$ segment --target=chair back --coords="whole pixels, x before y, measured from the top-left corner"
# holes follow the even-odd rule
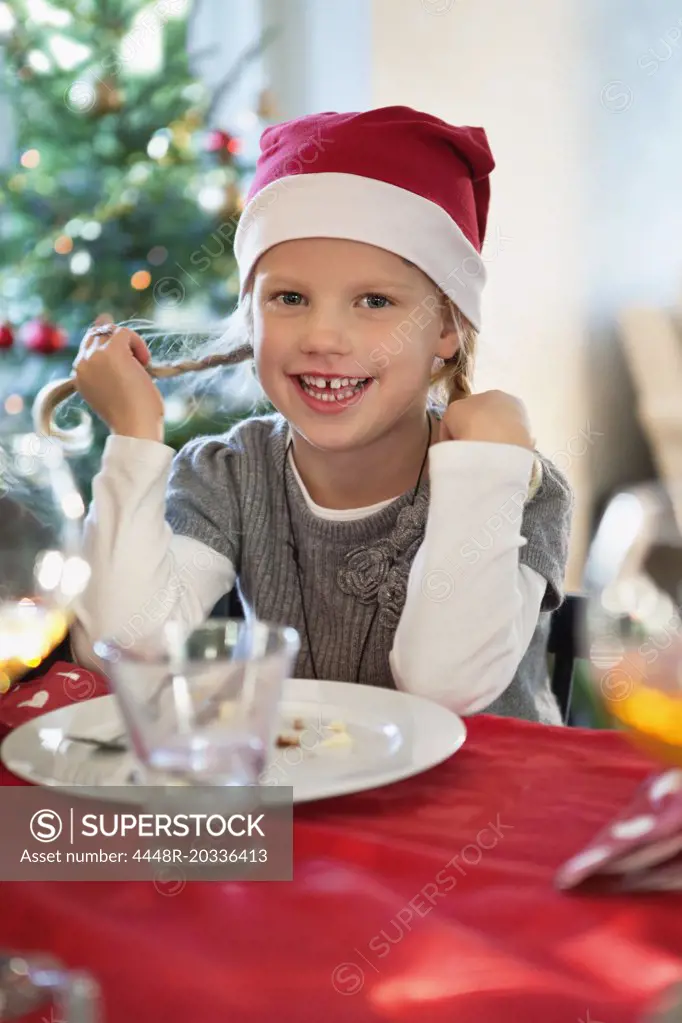
[[[575,662],[579,649],[579,640],[586,603],[586,598],[578,594],[568,594],[559,608],[552,613],[548,643],[548,652],[553,658],[551,687],[559,706],[564,723],[569,723]]]

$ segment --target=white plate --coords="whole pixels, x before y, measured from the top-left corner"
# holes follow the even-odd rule
[[[290,679],[285,682],[281,711],[284,729],[289,733],[291,720],[302,717],[308,727],[301,739],[301,747],[276,749],[265,779],[268,784],[292,785],[295,802],[304,802],[375,788],[420,773],[448,758],[459,749],[467,737],[463,721],[454,713],[430,701],[393,690],[341,682]],[[0,747],[1,760],[15,775],[34,783],[77,793],[79,789],[96,787],[98,797],[107,799],[107,786],[129,787],[132,804],[142,797],[130,776],[135,764],[130,753],[100,753],[87,745],[66,740],[68,734],[105,738],[124,731],[114,695],[78,702],[37,717],[9,733]],[[323,741],[335,734],[323,726],[342,721],[352,741],[338,746]]]

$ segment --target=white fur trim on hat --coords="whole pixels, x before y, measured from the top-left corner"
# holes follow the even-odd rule
[[[342,238],[371,244],[394,253],[414,263],[453,301],[478,330],[481,325],[481,297],[487,275],[486,267],[479,253],[444,209],[424,197],[384,181],[345,173],[310,173],[283,177],[265,187],[248,202],[239,220],[234,249],[240,272],[241,297],[248,286],[251,273],[257,261],[269,248],[284,241],[312,237]]]

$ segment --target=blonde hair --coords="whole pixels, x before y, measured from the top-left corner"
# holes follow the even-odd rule
[[[150,360],[146,368],[151,377],[160,380],[174,378],[185,374],[244,364],[253,359],[254,353],[251,338],[251,298],[248,292],[241,303],[227,319],[222,327],[202,334],[208,339],[198,345],[194,357],[159,363]],[[459,338],[458,348],[454,356],[443,363],[432,376],[430,386],[432,394],[438,403],[445,406],[471,394],[477,332],[471,323],[451,301],[442,295],[444,314],[450,316]],[[39,432],[57,438],[67,450],[82,445],[83,426],[66,429],[55,424],[54,418],[57,408],[77,392],[75,375],[67,379],[48,383],[38,394],[33,404],[32,412],[35,429]],[[152,344],[163,339],[164,347],[178,338],[186,339],[188,332],[173,334],[161,332],[148,321],[129,321],[119,325],[129,327],[144,336],[147,343]]]

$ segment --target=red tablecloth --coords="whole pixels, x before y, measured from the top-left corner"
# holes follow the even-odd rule
[[[547,727],[482,715],[468,721],[468,742],[451,760],[415,778],[371,792],[302,806],[295,813],[295,879],[288,883],[191,883],[175,894],[163,894],[150,883],[1,883],[0,946],[50,951],[71,966],[89,969],[101,982],[106,1002],[106,1023],[272,1023],[275,1019],[299,1023],[478,1022],[518,1020],[529,1023],[634,1023],[667,985],[682,979],[682,898],[676,895],[594,896],[562,894],[553,888],[553,874],[631,795],[652,768],[617,734]]]

